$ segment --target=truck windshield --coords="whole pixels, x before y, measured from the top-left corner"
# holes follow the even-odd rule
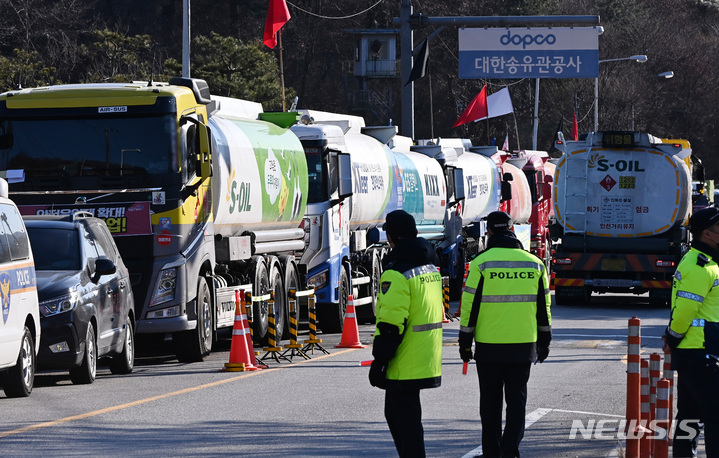
[[[107,118],[0,119],[0,170],[15,170],[22,171],[26,180],[49,177],[119,176],[167,174],[178,169],[178,160],[173,153],[177,147],[176,121],[173,115],[130,118],[113,117]]]
[[[326,174],[322,152],[321,148],[309,147],[305,147],[305,152],[308,170],[308,203],[316,203],[328,200],[328,187],[326,179]]]

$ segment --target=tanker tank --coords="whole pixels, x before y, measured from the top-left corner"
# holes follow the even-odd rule
[[[209,120],[214,143],[212,206],[215,210],[214,219],[215,232],[225,237],[240,235],[246,232],[254,232],[259,243],[301,238],[300,224],[304,215],[307,202],[308,180],[307,164],[303,148],[298,138],[291,132],[272,123],[240,117],[243,113],[251,111],[252,107],[245,111],[224,102],[224,98],[218,97],[220,108]]]
[[[501,199],[501,180],[498,168],[492,159],[479,153],[465,152],[458,157],[456,166],[462,168],[465,182],[465,198],[461,205],[461,213],[463,227],[477,222],[499,208]]]
[[[625,238],[654,236],[666,232],[678,224],[685,224],[691,208],[691,175],[685,161],[687,150],[659,142],[650,144],[648,139],[641,144],[639,134],[635,134],[637,146],[621,148],[606,148],[590,135],[585,145],[579,145],[562,157],[557,166],[554,186],[555,214],[565,233],[582,233],[589,236]]]

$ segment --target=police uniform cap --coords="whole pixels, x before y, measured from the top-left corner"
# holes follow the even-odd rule
[[[386,221],[381,228],[386,232],[389,233],[392,238],[414,238],[417,234],[417,230],[415,220],[413,216],[405,211],[401,210],[396,210],[387,214]]]
[[[697,237],[705,230],[718,223],[719,223],[719,208],[715,207],[707,207],[692,214],[689,223],[691,233]]]
[[[487,225],[488,229],[492,231],[492,233],[498,233],[502,232],[507,231],[511,228],[512,224],[512,220],[511,216],[507,213],[503,211],[495,211],[490,213],[487,217]]]

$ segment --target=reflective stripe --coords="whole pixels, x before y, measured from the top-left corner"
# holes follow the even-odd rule
[[[551,331],[551,326],[538,326],[538,331],[542,331],[544,332]]]
[[[464,289],[463,287],[463,292],[465,292],[471,294],[476,294],[476,288],[472,288],[468,286],[465,285]]]
[[[679,290],[681,291],[677,291],[677,297],[679,298],[683,298],[691,300],[698,302],[702,302],[704,301],[704,297],[687,291],[685,291]]]
[[[416,276],[429,273],[437,273],[437,269],[433,264],[428,264],[422,266],[416,267],[402,273],[408,280]]]
[[[681,272],[677,270],[674,275],[674,278],[678,280],[679,282],[682,279]]]
[[[537,300],[537,295],[492,295],[488,296],[483,294],[482,299],[482,303],[494,303],[517,302],[533,302]]]
[[[705,319],[693,319],[691,325],[693,327],[704,327],[705,325]]]
[[[412,331],[415,332],[420,332],[427,331],[435,329],[441,329],[442,327],[442,322],[435,322],[437,323],[432,323],[421,325],[415,325],[412,327]]]
[[[491,268],[530,268],[538,270],[543,271],[544,266],[540,263],[529,261],[486,261],[478,266],[481,271]]]
[[[471,327],[465,326],[460,325],[460,329],[459,327],[460,332],[470,333],[474,333],[475,329],[475,327]]]
[[[713,287],[715,287],[719,286],[719,279],[715,279],[714,284],[713,282]]]
[[[667,331],[672,337],[679,338],[683,338],[685,334],[679,333],[671,329],[671,327],[668,327]]]

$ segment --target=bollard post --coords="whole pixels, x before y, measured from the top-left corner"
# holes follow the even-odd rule
[[[444,276],[442,277],[443,297],[443,310],[444,308],[442,323],[450,323],[449,300],[449,277]]]
[[[654,458],[668,458],[669,435],[670,431],[669,412],[670,408],[669,401],[669,390],[670,384],[669,380],[663,378],[657,381],[657,400],[655,416],[656,420],[656,430],[661,435],[653,440],[654,444]]]
[[[279,346],[277,340],[277,327],[275,315],[275,301],[274,290],[269,290],[268,315],[268,336],[269,346],[262,349],[267,353],[260,359],[263,361],[268,357],[270,357],[280,364],[280,358],[290,362],[292,361],[282,354],[283,347]]]
[[[627,370],[626,423],[630,429],[627,433],[626,446],[627,458],[638,458],[640,454],[639,430],[641,429],[640,422],[641,411],[640,406],[640,386],[641,382],[640,365],[640,355],[641,339],[640,330],[641,320],[637,317],[632,317],[628,322],[628,347]]]
[[[647,429],[650,423],[650,386],[649,361],[645,358],[641,358],[641,380],[640,397],[641,423],[642,431],[640,439],[640,458],[651,458],[651,447],[650,436]]]
[[[649,365],[650,387],[650,404],[649,408],[650,412],[650,423],[651,425],[656,418],[657,384],[657,383],[661,376],[661,356],[657,353],[652,353],[650,356]],[[653,456],[654,444],[655,440],[651,440],[651,452]]]
[[[671,426],[673,419],[673,402],[674,398],[673,394],[674,388],[674,372],[671,368],[671,350],[669,349],[664,353],[663,377],[669,381],[669,400],[668,421]],[[673,438],[669,438],[670,446]]]
[[[314,355],[315,347],[327,354],[330,353],[321,345],[322,339],[318,339],[316,335],[316,307],[314,290],[311,290],[308,299],[309,330],[309,339],[303,341],[305,345],[302,350],[306,352],[310,349]]]
[[[290,344],[286,345],[286,351],[281,355],[285,356],[288,352],[290,353],[289,358],[291,359],[295,356],[301,356],[305,359],[309,359],[311,358],[302,351],[302,346],[298,342],[298,318],[299,312],[298,310],[296,290],[291,289],[288,296],[289,306],[289,314]]]

